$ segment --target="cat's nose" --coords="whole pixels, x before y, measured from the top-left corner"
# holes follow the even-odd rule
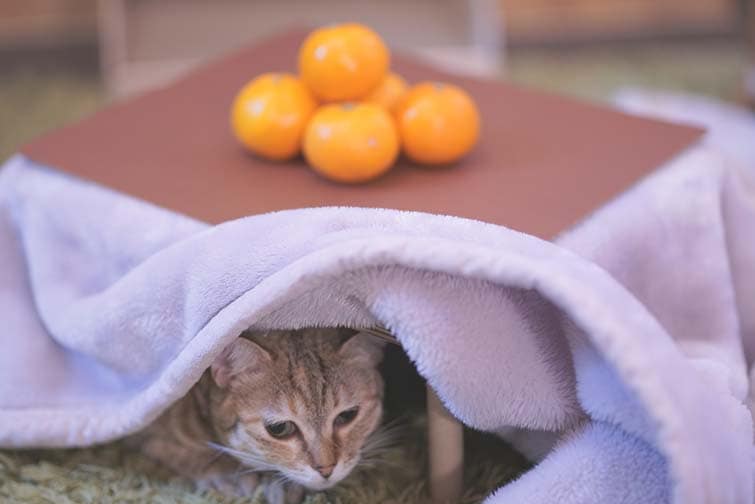
[[[335,463],[330,465],[322,465],[314,466],[314,469],[325,478],[327,479],[333,472],[335,467]]]

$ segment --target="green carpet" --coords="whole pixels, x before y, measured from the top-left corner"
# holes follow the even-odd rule
[[[103,503],[244,503],[265,504],[260,488],[252,499],[229,499],[213,492],[199,493],[193,491],[190,484],[172,477],[143,457],[125,448],[121,442],[88,449],[23,451],[0,451],[0,503],[46,503]],[[375,467],[359,469],[333,490],[307,496],[304,504],[407,504],[428,502],[425,480],[426,468],[425,419],[418,418],[405,428],[399,443],[386,451],[381,460]],[[526,461],[516,452],[498,439],[468,430],[465,434],[466,453],[465,478],[466,490],[461,504],[480,503],[491,491],[516,477],[528,468]]]
[[[24,143],[41,134],[77,120],[96,111],[104,102],[100,85],[95,75],[61,71],[50,71],[38,72],[31,68],[8,71],[0,71],[0,164]]]

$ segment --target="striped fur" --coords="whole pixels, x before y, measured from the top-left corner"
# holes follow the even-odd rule
[[[344,329],[305,329],[294,331],[246,332],[224,351],[189,394],[166,411],[157,421],[137,437],[145,454],[196,481],[199,487],[209,487],[234,495],[251,495],[261,478],[273,478],[268,497],[280,502],[295,502],[303,496],[302,487],[317,490],[328,488],[345,478],[362,459],[367,439],[379,425],[382,413],[383,382],[377,367],[382,357],[381,341],[366,334]],[[274,438],[265,426],[289,421],[296,425],[295,433],[284,439]],[[359,408],[354,418],[345,423],[337,415],[354,408]]]

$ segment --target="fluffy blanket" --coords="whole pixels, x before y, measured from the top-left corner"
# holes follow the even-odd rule
[[[504,434],[532,455],[544,457],[535,468],[490,495],[488,503],[749,503],[753,501],[752,416],[746,405],[750,388],[748,368],[755,351],[755,192],[752,181],[703,143],[688,151],[551,243],[502,227],[452,217],[374,209],[318,208],[258,215],[211,227],[37,165],[22,157],[12,158],[0,172],[0,350],[0,447],[55,447],[88,445],[115,439],[140,429],[190,388],[221,349],[246,328],[294,328],[313,325],[387,326],[454,415],[473,428]]]

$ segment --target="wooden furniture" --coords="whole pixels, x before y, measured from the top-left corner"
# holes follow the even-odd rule
[[[445,407],[436,393],[431,386],[426,385],[427,403],[429,488],[433,504],[452,504],[458,501],[463,491],[464,453],[463,426]],[[384,327],[363,328],[363,331],[392,344],[399,345],[395,337]]]
[[[100,51],[105,84],[111,95],[122,97],[164,84],[181,75],[201,62],[251,41],[258,40],[290,26],[318,26],[340,21],[359,21],[373,27],[396,47],[415,52],[453,71],[481,75],[497,74],[501,65],[501,25],[497,0],[383,0],[376,2],[345,0],[217,0],[210,2],[203,0],[99,0]],[[420,19],[422,30],[416,29]]]
[[[521,0],[382,0],[378,2],[363,0],[113,0],[98,0],[101,68],[107,91],[115,98],[124,97],[168,83],[208,59],[292,25],[313,26],[347,20],[362,21],[376,28],[396,47],[418,54],[453,72],[487,76],[500,75],[505,67],[504,44],[513,46],[599,43],[609,40],[631,40],[682,35],[737,34],[742,10],[737,0]]]
[[[420,211],[471,218],[505,226],[547,239],[570,227],[699,138],[701,130],[621,114],[613,110],[527,90],[497,81],[463,77],[436,69],[399,53],[394,55],[394,67],[413,82],[422,79],[452,82],[465,88],[479,103],[482,122],[480,144],[460,165],[443,169],[425,170],[403,160],[385,176],[366,185],[340,186],[317,176],[299,160],[275,164],[247,155],[228,131],[228,111],[235,92],[254,75],[269,70],[291,70],[305,31],[292,31],[232,54],[169,86],[107,108],[91,118],[45,136],[23,148],[21,152],[34,161],[209,223],[217,223],[244,216],[284,209],[323,206],[355,206]],[[434,502],[452,502],[459,496],[463,463],[461,427],[429,390],[431,480]]]
[[[513,0],[499,0],[504,13],[507,42],[512,45],[582,43],[586,42],[595,43],[607,40],[653,38],[684,35],[731,34],[736,33],[739,19],[739,9],[736,0]]]
[[[755,0],[743,0],[743,5],[745,12],[745,18],[744,25],[747,54],[748,59],[746,65],[743,78],[743,102],[755,111]]]
[[[0,4],[0,48],[17,48],[50,47],[54,45],[79,45],[93,42],[96,38],[96,0],[3,0]]]

